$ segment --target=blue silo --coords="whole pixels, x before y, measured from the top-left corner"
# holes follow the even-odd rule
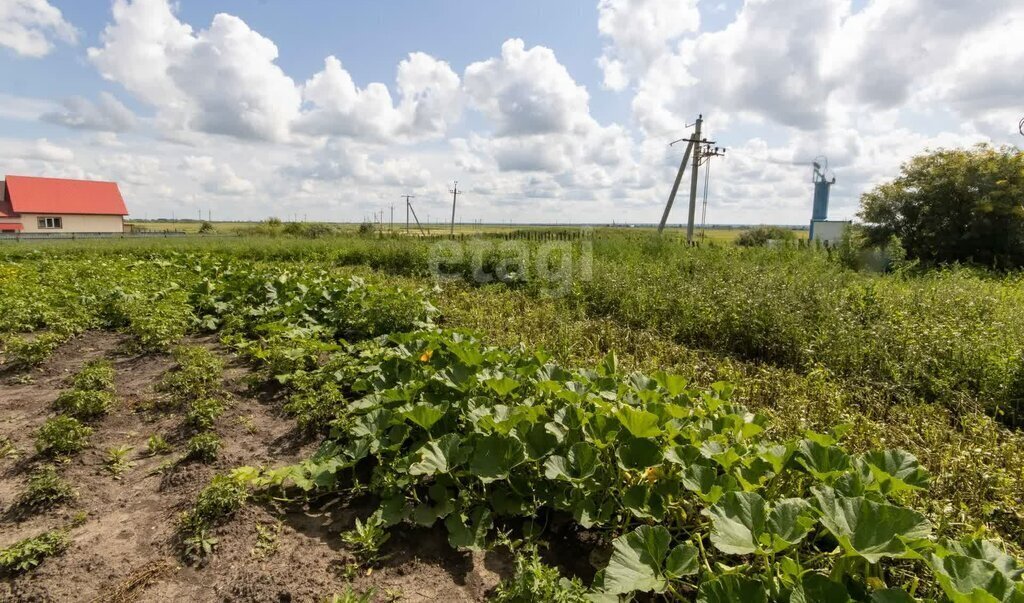
[[[828,180],[823,172],[821,164],[814,162],[813,165],[814,170],[813,172],[814,194],[812,216],[810,226],[810,239],[814,240],[814,222],[827,220],[830,190],[831,186],[835,183],[835,178]]]

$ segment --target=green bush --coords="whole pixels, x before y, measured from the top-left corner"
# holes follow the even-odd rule
[[[57,411],[83,421],[90,421],[98,419],[107,414],[114,403],[114,395],[108,391],[96,390],[85,390],[75,389],[63,392],[58,397],[54,406]]]
[[[749,247],[765,246],[771,241],[788,242],[796,239],[796,235],[792,230],[776,226],[761,226],[759,227],[745,231],[737,237],[735,243],[740,246]]]
[[[309,431],[322,431],[341,413],[346,401],[337,384],[333,383],[326,383],[314,389],[299,391],[290,396],[287,403],[283,407],[284,411],[294,416],[300,428]]]
[[[215,354],[200,346],[182,346],[174,349],[174,357],[178,364],[177,368],[164,375],[158,386],[158,390],[170,394],[172,400],[177,404],[184,404],[214,395],[220,388],[220,382],[223,366]]]
[[[190,427],[198,431],[204,431],[212,429],[215,421],[224,411],[224,404],[221,400],[214,398],[203,398],[192,401],[189,405],[189,409],[186,415],[186,421]]]
[[[112,392],[114,388],[115,370],[109,361],[101,360],[87,364],[75,377],[73,383],[75,389],[85,391],[101,391]]]
[[[47,558],[60,554],[70,547],[71,541],[67,533],[61,530],[53,530],[39,535],[21,540],[4,549],[0,550],[0,569],[3,573],[12,574],[24,572],[34,568]]]
[[[217,434],[213,432],[204,432],[194,436],[187,441],[186,448],[186,458],[202,462],[211,462],[215,460],[221,447],[221,442]]]
[[[234,513],[244,505],[249,495],[249,485],[247,481],[236,475],[215,475],[211,481],[198,495],[195,505],[189,510],[183,513],[179,521],[179,527],[188,533],[198,533],[217,524]]]
[[[88,439],[92,434],[93,430],[72,417],[58,416],[47,420],[37,433],[36,440],[36,448],[38,452],[51,456],[67,456],[78,452],[88,445]]]
[[[37,470],[30,475],[26,489],[17,499],[16,506],[26,509],[37,510],[49,509],[65,502],[73,500],[77,495],[71,485],[61,478],[56,469],[50,464]]]
[[[54,351],[69,339],[68,334],[56,332],[47,332],[37,334],[18,336],[8,336],[3,340],[2,347],[6,366],[17,368],[30,368],[40,364],[52,355]]]

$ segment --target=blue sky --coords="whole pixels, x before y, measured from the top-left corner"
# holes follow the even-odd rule
[[[809,168],[791,164],[826,154],[837,177],[832,218],[852,217],[860,194],[897,172],[901,162],[929,147],[1019,143],[1015,125],[1024,111],[1024,54],[1014,34],[1024,25],[1024,8],[1012,0],[990,0],[981,7],[927,0],[823,0],[812,5],[791,0],[680,0],[331,2],[306,0],[10,0],[0,11],[0,172],[118,180],[135,216],[188,215],[207,207],[223,218],[257,219],[275,214],[358,221],[409,191],[440,216],[449,182],[457,177],[468,192],[461,219],[500,221],[656,221],[683,149],[666,147],[699,112],[706,114],[708,133],[731,150],[712,167],[708,217],[711,223],[803,223],[809,214]]]

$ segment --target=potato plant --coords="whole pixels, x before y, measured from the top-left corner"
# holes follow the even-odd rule
[[[26,538],[16,542],[10,546],[0,550],[0,572],[8,574],[15,574],[25,572],[35,568],[47,558],[63,553],[71,544],[70,538],[64,530],[52,530],[33,537]]]
[[[75,454],[87,446],[93,430],[73,417],[58,416],[48,419],[38,430],[36,438],[36,448],[39,453],[51,456],[67,456]]]

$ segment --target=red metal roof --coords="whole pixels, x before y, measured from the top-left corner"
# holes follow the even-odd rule
[[[128,215],[126,206],[116,183],[108,182],[17,176],[6,176],[7,196],[14,214],[76,214],[99,215]]]
[[[3,193],[0,197],[0,218],[10,218],[17,217],[11,206],[6,194],[6,189],[4,189]]]

